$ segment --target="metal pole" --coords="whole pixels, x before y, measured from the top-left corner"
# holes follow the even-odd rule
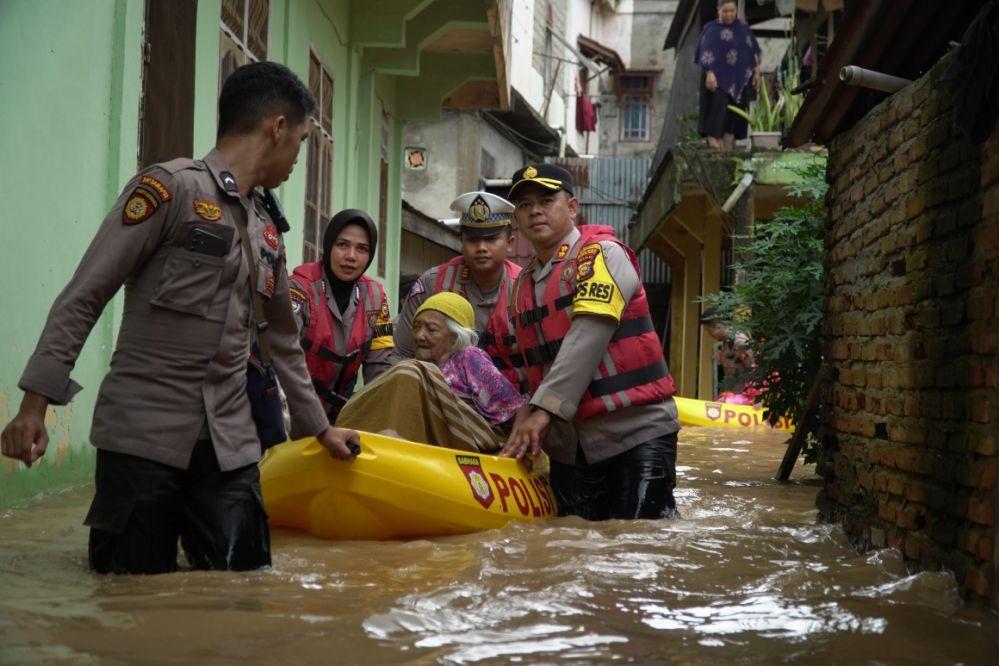
[[[869,88],[893,94],[913,81],[898,77],[855,66],[845,66],[840,71],[839,77],[845,84]]]

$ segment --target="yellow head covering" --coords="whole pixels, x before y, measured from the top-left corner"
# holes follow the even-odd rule
[[[473,308],[469,301],[459,294],[451,292],[440,292],[430,297],[421,304],[414,315],[414,320],[424,310],[434,310],[440,312],[465,328],[474,329],[475,325],[475,320]]]

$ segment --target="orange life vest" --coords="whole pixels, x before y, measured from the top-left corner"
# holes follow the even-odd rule
[[[291,277],[293,294],[297,289],[308,299],[310,315],[308,326],[301,336],[301,344],[305,354],[307,366],[315,388],[329,415],[333,418],[353,392],[359,370],[374,338],[392,333],[380,330],[376,322],[379,312],[387,307],[387,299],[381,283],[362,275],[355,284],[357,303],[353,323],[347,341],[347,355],[334,352],[334,328],[337,324],[334,319],[325,293],[323,267],[319,261],[298,266]]]
[[[675,383],[668,370],[659,338],[654,329],[644,288],[641,284],[626,306],[617,329],[578,407],[577,416],[582,420],[629,406],[660,402],[675,394]],[[514,284],[512,299],[516,308],[511,312],[520,354],[523,359],[530,392],[535,392],[543,380],[543,368],[554,360],[571,323],[572,306],[577,287],[577,256],[584,245],[611,240],[625,250],[640,276],[636,255],[617,239],[612,228],[600,225],[579,226],[580,239],[568,250],[560,264],[554,268],[545,289],[541,306],[535,304],[535,285],[532,268],[523,271]]]

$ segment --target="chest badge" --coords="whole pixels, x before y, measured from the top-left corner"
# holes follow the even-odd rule
[[[222,214],[221,207],[215,202],[208,200],[195,200],[193,204],[196,214],[204,220],[213,222],[222,219]]]
[[[273,249],[277,249],[279,244],[279,234],[275,224],[269,224],[265,226],[262,235],[263,239],[267,245]]]

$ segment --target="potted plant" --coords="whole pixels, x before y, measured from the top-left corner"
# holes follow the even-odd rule
[[[768,90],[769,86],[764,81],[760,88],[758,100],[751,107],[749,113],[734,105],[728,105],[728,109],[746,120],[750,127],[750,137],[753,148],[759,150],[778,150],[780,145],[781,132],[785,125],[785,116],[783,112],[786,102],[785,98],[779,91],[776,101],[772,101]]]
[[[769,87],[764,79],[760,88],[758,100],[752,105],[749,113],[734,105],[728,105],[728,109],[747,120],[750,126],[750,138],[754,149],[763,150],[779,150],[781,134],[791,125],[801,106],[803,100],[801,95],[793,95],[789,92],[797,86],[799,74],[795,66],[776,87],[776,99],[771,99]]]

